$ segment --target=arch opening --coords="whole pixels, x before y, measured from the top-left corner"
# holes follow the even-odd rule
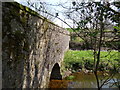
[[[62,75],[60,73],[60,67],[58,63],[56,63],[53,68],[50,76],[50,80],[62,80]]]

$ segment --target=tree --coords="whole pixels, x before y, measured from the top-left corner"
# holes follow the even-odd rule
[[[111,26],[115,25],[112,23],[115,22],[117,26],[119,24],[118,21],[120,21],[115,19],[120,15],[120,13],[116,11],[111,8],[110,7],[110,3],[108,2],[102,2],[104,1],[98,2],[89,2],[85,3],[85,2],[80,3],[76,1],[73,1],[72,4],[73,4],[72,8],[70,7],[65,13],[68,18],[73,20],[76,27],[76,30],[80,33],[78,34],[82,33],[82,35],[78,35],[85,41],[86,45],[93,45],[92,48],[94,51],[93,56],[94,54],[94,64],[93,71],[95,75],[97,83],[98,89],[100,90],[104,84],[110,80],[112,78],[114,74],[111,74],[100,86],[99,78],[97,73],[99,68],[101,56],[101,48],[106,45],[108,38],[106,41],[106,35],[107,31],[104,31],[110,27],[105,27],[107,26]],[[116,37],[118,38],[117,34],[113,34],[112,40],[109,41],[110,44],[111,42],[116,40],[115,39]],[[115,17],[112,15],[115,14]],[[72,15],[75,14],[75,16]],[[116,47],[117,46],[113,47],[116,48]]]

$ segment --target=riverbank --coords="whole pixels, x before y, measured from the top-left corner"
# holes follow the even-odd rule
[[[78,72],[82,71],[86,73],[92,72],[94,64],[94,61],[93,50],[79,50],[81,51],[75,50],[68,50],[65,54],[64,59],[64,63],[63,67],[64,65],[63,71],[72,72],[70,73]],[[120,72],[120,63],[119,56],[120,52],[116,51],[117,50],[113,50],[111,51],[101,51],[100,59],[100,63],[98,69],[100,71],[104,71],[109,72],[111,71]]]

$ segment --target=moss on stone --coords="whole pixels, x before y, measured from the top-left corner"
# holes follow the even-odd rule
[[[20,9],[24,9],[24,6],[20,4],[19,5]]]
[[[46,32],[49,26],[49,23],[45,20],[44,25],[44,29]]]
[[[11,4],[22,10],[23,10],[29,13],[42,19],[46,19],[46,21],[54,25],[55,25],[55,24],[48,19],[42,16],[35,11],[27,7],[16,2],[10,2],[10,4]],[[56,25],[56,26],[57,26],[58,25]]]

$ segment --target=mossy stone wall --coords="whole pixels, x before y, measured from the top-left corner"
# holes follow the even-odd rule
[[[19,4],[15,2],[6,2],[2,3],[2,79],[3,77],[2,82],[3,88],[46,88],[48,85],[50,79],[50,75],[53,67],[55,63],[58,63],[60,66],[64,56],[64,52],[68,49],[70,36],[69,38],[68,34],[70,34],[65,29],[58,26],[54,24],[47,19],[41,16],[37,13],[26,7]]]

